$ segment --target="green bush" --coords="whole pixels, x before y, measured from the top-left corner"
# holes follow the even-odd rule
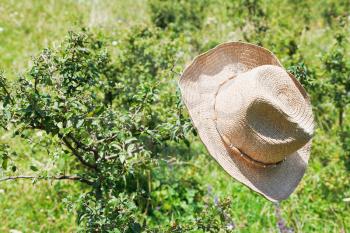
[[[151,20],[154,25],[163,29],[167,28],[175,32],[184,32],[187,30],[197,30],[201,28],[205,17],[205,9],[210,1],[206,0],[193,0],[189,1],[183,0],[176,1],[166,0],[149,0],[149,5],[151,16]]]
[[[3,106],[1,113],[2,128],[31,143],[33,147],[45,148],[55,161],[72,157],[76,159],[69,171],[75,174],[70,175],[58,170],[56,174],[50,174],[43,168],[31,165],[31,170],[39,175],[35,177],[27,177],[36,180],[44,179],[61,180],[66,179],[81,182],[84,190],[76,201],[68,197],[65,201],[70,210],[77,212],[77,221],[82,231],[105,232],[137,232],[155,229],[167,231],[173,222],[189,221],[190,226],[195,227],[196,220],[191,217],[204,209],[205,192],[196,177],[187,174],[193,171],[191,167],[180,167],[191,157],[177,156],[188,150],[189,142],[187,137],[193,130],[188,118],[183,115],[179,94],[172,79],[176,78],[171,70],[174,65],[177,49],[177,42],[168,40],[158,29],[136,27],[119,40],[116,59],[111,59],[106,43],[88,32],[70,32],[65,42],[57,49],[46,49],[33,60],[33,65],[29,72],[19,78],[16,85],[9,85],[2,76],[1,81],[2,90],[1,95]],[[4,143],[0,159],[4,170],[10,169],[8,163],[13,157],[10,147]],[[36,132],[43,132],[42,137],[35,141]],[[15,173],[14,164],[11,169]],[[173,215],[172,220],[167,217]],[[173,87],[168,85],[173,82]]]
[[[350,78],[349,80],[350,72],[350,63],[346,56],[349,50],[346,39],[346,34],[337,34],[335,40],[336,40],[335,44],[331,47],[329,51],[324,57],[324,65],[328,75],[329,75],[328,85],[329,95],[332,98],[336,108],[338,109],[338,123],[341,130],[343,129],[344,115],[345,110],[347,106],[350,102]]]
[[[143,28],[134,28],[123,40],[118,57],[113,62],[103,42],[87,32],[71,33],[67,39],[58,50],[46,49],[33,61],[33,65],[29,72],[18,79],[17,83],[8,90],[3,77],[1,80],[2,90],[1,98],[3,105],[1,122],[3,127],[26,140],[30,140],[35,131],[44,131],[44,136],[55,149],[56,156],[74,156],[77,160],[74,176],[66,175],[55,178],[80,180],[90,187],[88,192],[81,195],[80,201],[72,205],[78,212],[78,221],[80,225],[99,233],[115,229],[123,230],[143,228],[144,219],[152,210],[153,203],[150,194],[153,174],[162,158],[161,152],[169,141],[181,141],[191,128],[188,122],[184,122],[178,101],[178,94],[174,91],[163,95],[165,81],[169,82],[170,66],[174,61],[176,50],[173,43],[164,43],[161,49],[156,49],[161,37],[157,31]],[[6,170],[9,153],[2,149],[2,167]],[[38,141],[36,146],[44,146],[42,141]],[[158,189],[162,190],[168,186],[160,185]],[[45,178],[45,170],[39,178]],[[36,167],[32,166],[32,171],[38,171]],[[180,196],[180,200],[186,197]]]

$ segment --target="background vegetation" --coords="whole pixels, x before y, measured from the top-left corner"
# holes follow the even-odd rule
[[[220,0],[167,1],[159,0],[109,1],[90,0],[49,1],[19,1],[5,0],[0,3],[0,85],[0,220],[0,232],[231,232],[350,232],[350,127],[349,106],[350,98],[349,15],[350,1],[328,0],[315,1],[239,0],[234,1]],[[317,124],[308,170],[299,186],[289,199],[276,206],[229,177],[208,154],[192,127],[186,109],[182,106],[177,88],[177,80],[181,72],[195,55],[228,40],[242,40],[262,45],[274,52],[284,65],[299,78],[311,96]]]

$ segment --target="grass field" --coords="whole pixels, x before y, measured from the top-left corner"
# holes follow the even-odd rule
[[[113,38],[121,31],[126,30],[136,24],[150,24],[150,19],[146,0],[118,0],[114,1],[90,0],[49,0],[45,1],[33,0],[22,1],[12,0],[2,0],[0,4],[0,67],[9,79],[13,80],[30,66],[31,57],[36,55],[44,48],[57,46],[64,38],[69,30],[76,30],[82,27],[88,27],[100,34]],[[350,232],[350,171],[349,160],[341,146],[338,137],[338,129],[334,127],[327,128],[317,127],[309,166],[303,179],[291,197],[281,203],[282,213],[288,225],[293,227],[296,232],[328,232],[341,233]],[[0,232],[57,232],[75,232],[78,228],[74,213],[67,211],[64,204],[68,195],[73,197],[84,190],[84,186],[67,181],[38,181],[33,184],[30,180],[0,182]],[[274,205],[228,176],[210,157],[198,139],[193,139],[191,150],[193,156],[190,161],[195,167],[189,175],[198,177],[204,186],[211,186],[214,193],[220,200],[229,196],[232,200],[231,213],[237,232],[278,232]],[[278,39],[280,34],[295,36],[300,52],[313,67],[318,67],[317,73],[321,78],[324,72],[321,67],[320,54],[328,49],[333,37],[332,29],[327,27],[320,21],[321,13],[319,9],[323,7],[324,1],[309,1],[314,3],[309,12],[311,16],[310,30],[293,31],[293,26],[284,27],[278,19],[283,11],[288,12],[288,18],[298,20],[298,16],[294,17],[292,13],[296,8],[296,4],[285,1],[266,1],[265,5],[280,3],[279,13],[274,12],[276,20],[272,22],[272,31]],[[212,9],[208,10],[205,25],[196,35],[204,42],[202,48],[209,44],[242,39],[242,30],[233,28],[229,16],[220,14],[225,6],[218,4],[211,4]],[[32,174],[28,164],[35,164],[49,171],[55,171],[55,164],[46,161],[47,153],[22,143],[16,138],[3,134],[0,138],[1,142],[8,142],[15,148],[19,155],[16,160],[19,165],[16,174]],[[282,45],[271,48],[286,66],[291,65]],[[331,116],[336,110],[331,106],[324,111]],[[345,125],[350,123],[349,115],[346,116]],[[0,177],[7,174],[0,170]]]

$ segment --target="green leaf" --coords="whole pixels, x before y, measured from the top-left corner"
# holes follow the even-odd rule
[[[36,166],[32,165],[30,167],[31,170],[36,172],[37,170],[38,172],[38,168]]]
[[[130,138],[126,140],[125,139],[125,144],[131,144],[129,143],[134,142],[138,140],[134,137],[133,137],[131,138]]]
[[[9,160],[7,156],[4,156],[2,160],[2,168],[5,170],[7,170],[8,164],[8,160]]]
[[[63,129],[63,123],[62,122],[58,122],[56,125],[57,127],[61,129],[62,127]]]
[[[119,157],[120,162],[123,163],[124,163],[125,159],[125,155],[121,154]]]
[[[80,128],[83,124],[84,123],[84,119],[81,119],[77,122],[76,127],[76,128]]]
[[[129,155],[130,156],[131,156],[133,152],[134,152],[136,147],[135,148],[135,144],[131,144],[127,147],[127,151]]]

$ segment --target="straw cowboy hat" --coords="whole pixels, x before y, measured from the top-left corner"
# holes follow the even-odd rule
[[[253,190],[261,194],[271,201],[278,201],[287,198],[294,190],[300,181],[307,167],[310,152],[311,140],[314,128],[314,124],[311,104],[306,92],[296,78],[285,70],[275,55],[266,49],[252,44],[237,42],[230,42],[222,44],[195,58],[182,74],[179,84],[184,102],[187,107],[193,123],[208,151],[227,173]]]

